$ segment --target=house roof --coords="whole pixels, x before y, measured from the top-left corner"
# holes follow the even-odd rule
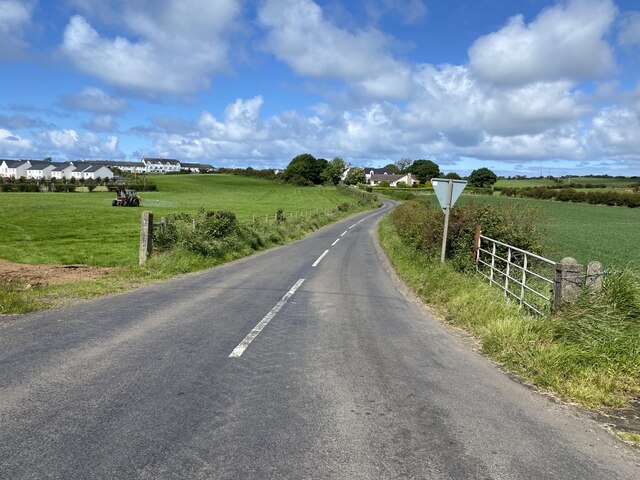
[[[56,164],[46,161],[30,161],[31,165],[27,170],[30,170],[37,171],[46,169],[47,167],[51,167],[55,168]]]
[[[405,174],[375,174],[371,176],[371,180],[380,182],[383,181],[392,182],[397,181],[408,176]]]
[[[366,167],[368,168],[364,168],[365,173],[369,174],[371,171],[375,175],[379,175],[384,174],[389,175],[393,175],[396,173],[390,169],[384,168],[380,168]]]
[[[25,160],[12,160],[2,159],[0,162],[6,162],[8,168],[15,168],[21,165],[30,163],[29,161]]]
[[[53,171],[62,171],[70,167],[76,168],[71,164],[67,162],[63,162],[63,163],[57,163]]]
[[[74,160],[70,162],[76,165],[82,165],[86,164],[91,165],[102,165],[108,167],[142,167],[144,166],[142,162],[129,162],[125,161],[117,162],[119,161],[97,160]]]
[[[101,169],[102,168],[109,168],[105,165],[97,164],[93,165],[89,165],[88,168],[84,169],[83,172],[95,172]]]
[[[187,163],[181,162],[181,167],[186,168],[194,168],[205,169],[209,169],[213,168],[211,165],[207,164],[191,163]]]
[[[159,163],[163,164],[180,165],[181,161],[174,159],[152,158],[145,158],[147,157],[143,158],[143,163]]]

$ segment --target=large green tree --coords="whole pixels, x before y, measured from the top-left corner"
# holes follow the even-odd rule
[[[440,170],[437,164],[430,160],[419,159],[419,160],[414,161],[409,170],[420,182],[421,184],[425,184],[427,182],[432,178],[438,177],[440,174]]]
[[[323,183],[321,175],[328,162],[323,159],[317,159],[310,154],[302,154],[293,158],[283,173],[283,179],[286,181],[291,181],[292,179],[301,177],[306,180],[315,184]]]
[[[490,187],[497,182],[497,176],[494,172],[487,168],[484,167],[479,169],[472,171],[471,175],[467,179],[470,184],[475,187]]]
[[[350,185],[355,185],[359,183],[366,183],[366,178],[365,173],[363,168],[357,167],[352,167],[348,172],[345,179],[345,184]]]
[[[396,164],[392,163],[391,163],[382,168],[384,168],[389,170],[395,174],[399,174],[401,173]]]
[[[336,185],[340,182],[343,174],[346,170],[348,168],[346,163],[343,159],[339,157],[334,157],[327,165],[321,175],[324,181],[332,183]]]
[[[395,161],[395,165],[397,169],[399,174],[403,174],[409,172],[409,170],[413,162],[412,160],[405,158]]]

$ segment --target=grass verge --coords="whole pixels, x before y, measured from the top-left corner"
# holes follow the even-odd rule
[[[631,398],[640,396],[640,288],[637,277],[627,271],[613,276],[601,298],[595,299],[586,296],[570,307],[554,316],[535,318],[527,316],[514,305],[505,302],[502,296],[472,273],[460,273],[411,247],[402,243],[391,220],[388,216],[380,223],[379,234],[381,243],[398,273],[420,298],[437,309],[447,322],[466,330],[480,340],[484,352],[529,383],[564,400],[577,402],[587,407],[622,406]]]
[[[56,285],[29,285],[19,282],[3,282],[0,278],[0,314],[18,314],[67,305],[78,301],[130,290],[145,284],[169,278],[181,274],[202,270],[244,257],[253,253],[297,240],[326,225],[380,205],[374,195],[353,194],[358,200],[352,203],[342,203],[332,210],[326,210],[304,217],[282,217],[278,223],[260,221],[242,224],[243,228],[251,232],[250,238],[242,244],[236,237],[233,243],[225,244],[224,239],[216,239],[217,244],[227,248],[218,248],[206,255],[198,254],[181,245],[163,252],[154,253],[145,265],[122,267],[95,279],[67,283]]]

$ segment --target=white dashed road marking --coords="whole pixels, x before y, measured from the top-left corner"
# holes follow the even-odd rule
[[[312,265],[312,267],[316,267],[320,262],[327,254],[329,251],[328,249],[324,251],[320,256]]]
[[[271,310],[252,330],[240,343],[232,352],[229,356],[229,358],[236,358],[240,357],[249,345],[255,338],[275,316],[278,312],[287,302],[295,292],[303,283],[306,279],[299,279],[294,285]]]

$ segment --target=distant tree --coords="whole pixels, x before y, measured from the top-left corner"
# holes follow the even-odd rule
[[[336,157],[329,162],[323,171],[321,175],[323,181],[327,182],[332,183],[336,185],[341,181],[343,173],[347,170],[347,164],[341,157]]]
[[[345,179],[345,184],[350,185],[355,185],[359,183],[366,183],[366,178],[365,173],[363,168],[357,167],[352,167],[348,172]]]
[[[444,178],[448,179],[452,179],[461,180],[461,176],[458,174],[454,172],[451,172],[444,175]]]
[[[391,163],[382,168],[384,168],[389,170],[394,174],[399,174],[401,173],[396,164]]]
[[[468,178],[468,182],[475,187],[490,187],[497,182],[497,177],[495,173],[489,169],[485,167],[478,169],[474,170]]]
[[[405,158],[395,161],[395,165],[397,169],[400,174],[408,173],[413,162],[412,160]]]
[[[414,161],[409,170],[410,172],[414,174],[419,181],[424,184],[432,178],[440,176],[440,170],[437,164],[430,160],[419,159],[419,160]]]
[[[317,159],[309,154],[301,154],[292,159],[283,174],[283,179],[287,182],[297,175],[314,184],[318,184],[322,183],[322,179],[321,174],[325,168],[328,162],[323,159]]]

